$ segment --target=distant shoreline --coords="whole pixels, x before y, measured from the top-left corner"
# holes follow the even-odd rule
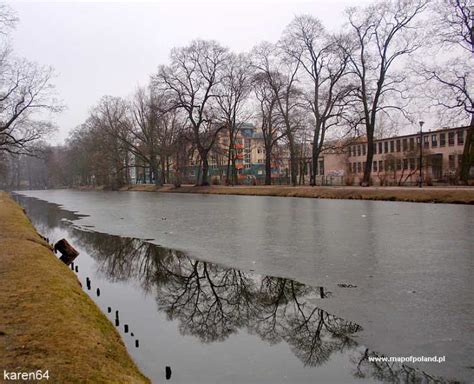
[[[207,186],[203,187],[187,185],[177,188],[172,185],[167,185],[160,187],[150,184],[138,184],[122,187],[119,191],[133,191],[175,193],[187,193],[231,195],[268,196],[331,199],[366,200],[391,201],[429,203],[441,203],[474,205],[474,187],[426,187],[422,188],[412,187],[348,187],[342,186],[338,187],[320,186],[313,187],[307,186],[284,186],[280,185],[266,186]],[[79,190],[101,190],[107,188],[99,187],[83,187]]]

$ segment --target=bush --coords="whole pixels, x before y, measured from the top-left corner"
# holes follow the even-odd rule
[[[354,179],[354,175],[352,174],[347,174],[344,180],[346,186],[353,186],[355,181]]]
[[[448,183],[451,185],[457,185],[459,182],[459,173],[455,171],[450,171],[448,174]]]

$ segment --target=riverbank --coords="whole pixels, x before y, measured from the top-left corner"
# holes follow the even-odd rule
[[[40,237],[20,207],[4,191],[0,193],[0,370],[7,372],[25,372],[48,371],[50,382],[75,383],[84,382],[107,383],[149,383],[148,379],[141,374],[127,352],[125,346],[113,325],[82,289],[74,273],[54,256],[48,243]]]
[[[474,187],[427,187],[423,188],[409,187],[321,187],[298,186],[296,187],[286,186],[212,186],[200,187],[187,185],[178,188],[168,185],[162,187],[158,187],[148,184],[139,184],[125,187],[120,190],[132,191],[190,193],[233,195],[269,196],[290,197],[298,197],[332,199],[378,200],[412,202],[435,203],[474,204]]]

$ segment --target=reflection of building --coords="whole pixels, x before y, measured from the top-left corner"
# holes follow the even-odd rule
[[[384,139],[376,140],[374,144],[374,154],[372,166],[372,174],[373,182],[377,184],[401,184],[418,182],[419,172],[420,144],[420,133],[410,135],[398,136]],[[469,127],[460,127],[458,128],[445,128],[434,131],[423,132],[423,177],[427,183],[432,181],[445,182],[454,180],[459,172],[466,135]],[[345,152],[346,174],[352,175],[357,183],[361,179],[364,171],[367,147],[367,143],[362,140],[348,146]]]

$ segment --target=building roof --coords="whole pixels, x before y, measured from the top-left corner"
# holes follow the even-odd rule
[[[410,134],[396,136],[392,136],[384,138],[378,138],[374,139],[374,142],[399,139],[414,137],[420,136],[420,131]],[[462,127],[447,128],[447,127],[434,130],[423,131],[423,134],[430,134],[446,132],[451,131],[456,131],[462,129],[468,129],[470,126],[460,126]],[[353,141],[345,145],[351,145],[364,144],[368,142],[365,136],[361,136],[347,141],[351,140]]]

